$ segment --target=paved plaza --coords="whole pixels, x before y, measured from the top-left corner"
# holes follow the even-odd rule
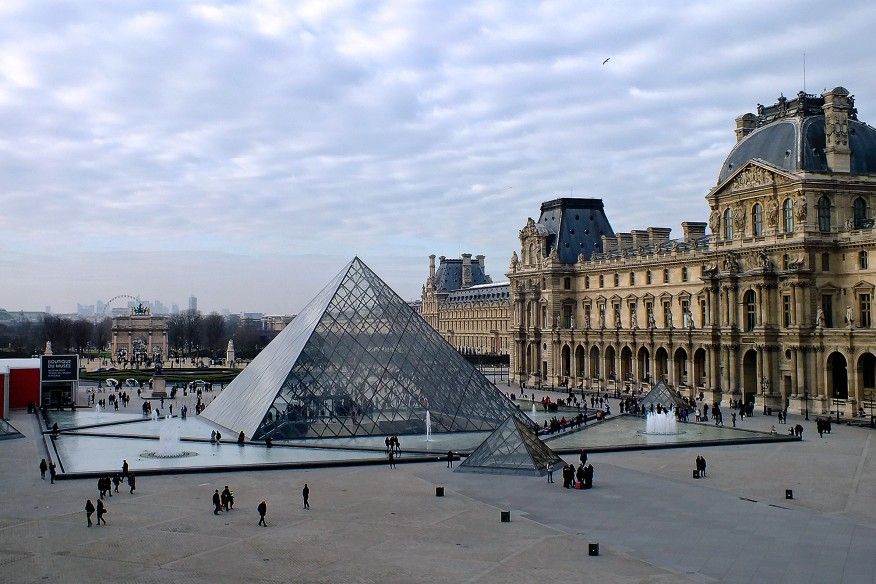
[[[819,438],[813,422],[789,415],[789,422],[805,425],[804,442],[591,454],[596,473],[593,491],[569,491],[542,478],[451,473],[443,463],[369,467],[142,477],[133,496],[124,491],[106,500],[108,526],[87,528],[83,510],[86,498],[97,499],[96,481],[60,481],[53,486],[39,479],[40,447],[34,437],[39,430],[35,418],[19,412],[11,420],[27,437],[0,442],[0,582],[79,582],[91,580],[138,582],[589,582],[876,582],[876,465],[873,454],[873,430],[834,425],[832,434]],[[213,516],[211,494],[227,485],[235,492],[235,510]],[[708,479],[692,480],[691,469],[697,453],[708,460]],[[739,426],[767,431],[776,419],[756,415]],[[268,501],[268,528],[258,527],[257,504]],[[301,490],[306,481],[310,486],[312,510],[302,509]],[[588,542],[600,543],[600,557],[587,556]],[[512,523],[499,523],[499,510],[511,510]],[[446,486],[446,497],[434,497],[437,485]],[[794,500],[784,498],[786,487],[794,490]]]

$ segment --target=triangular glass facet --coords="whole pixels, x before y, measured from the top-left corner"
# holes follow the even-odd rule
[[[455,350],[362,261],[355,257],[201,414],[236,433],[242,431],[255,440],[270,436],[276,440],[306,438],[425,433],[426,410],[430,412],[433,432],[477,431],[493,430],[510,415],[522,416],[513,403]]]
[[[546,474],[548,468],[555,469],[561,467],[564,463],[535,433],[530,427],[515,416],[509,416],[487,439],[472,452],[457,469],[462,472],[477,472],[539,475]]]

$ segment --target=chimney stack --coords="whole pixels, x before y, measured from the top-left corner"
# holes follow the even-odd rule
[[[462,288],[469,288],[472,284],[472,277],[471,262],[472,254],[468,253],[462,255]]]
[[[705,237],[707,224],[704,222],[682,222],[683,236],[684,241],[691,242]]]
[[[477,254],[476,259],[480,266],[482,270],[485,270],[485,255],[478,255]]]
[[[659,227],[649,227],[647,231],[650,242],[652,245],[657,246],[670,240],[671,228]]]
[[[434,281],[435,275],[435,258],[436,258],[435,254],[431,254],[429,257],[429,278]]]
[[[746,113],[736,118],[736,127],[735,131],[737,142],[739,142],[754,130],[756,126],[757,116],[751,113]]]
[[[848,122],[850,110],[849,91],[842,87],[837,87],[832,90],[826,92],[822,95],[824,99],[823,109],[825,116],[825,133],[826,145],[825,149],[828,167],[832,172],[843,173],[849,173],[851,153],[848,140],[849,136],[849,126]]]

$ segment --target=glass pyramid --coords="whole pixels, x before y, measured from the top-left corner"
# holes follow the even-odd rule
[[[561,467],[565,464],[535,433],[530,427],[515,416],[510,416],[497,429],[460,464],[457,470],[464,472],[479,472],[501,474],[527,474],[537,476],[546,474],[548,465],[553,469]]]
[[[687,407],[681,396],[670,388],[664,381],[659,381],[641,400],[641,404],[647,412],[652,404],[656,407],[659,403],[665,410],[671,409],[674,410],[680,407]]]
[[[430,412],[433,433],[493,430],[510,415],[520,415],[511,401],[481,374],[357,257],[352,260],[201,414],[236,434],[242,430],[249,439],[289,439],[425,433],[426,411]]]

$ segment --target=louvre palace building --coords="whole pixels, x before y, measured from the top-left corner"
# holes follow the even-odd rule
[[[672,238],[668,227],[654,227],[615,234],[600,199],[562,198],[543,202],[538,220],[528,219],[519,234],[520,248],[511,257],[507,283],[494,285],[484,271],[483,260],[464,256],[459,262],[459,279],[442,279],[449,268],[435,270],[433,255],[422,297],[422,315],[458,349],[509,354],[514,379],[532,385],[640,391],[661,379],[684,393],[716,402],[744,399],[764,408],[788,407],[792,412],[825,413],[838,407],[847,416],[870,406],[876,394],[876,333],[873,324],[876,248],[872,210],[876,198],[876,129],[858,120],[853,97],[841,86],[819,96],[802,93],[736,118],[736,143],[719,170],[716,185],[707,193],[708,222],[683,222],[681,237]]]

